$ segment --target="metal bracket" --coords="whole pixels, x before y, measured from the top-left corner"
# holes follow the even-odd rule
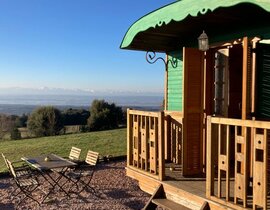
[[[156,59],[156,52],[152,51],[147,51],[146,54],[146,61],[151,64],[154,64],[156,61],[161,60],[162,60],[166,67],[167,70],[167,68],[169,63],[171,63],[171,66],[174,68],[176,68],[178,64],[177,58],[168,59],[167,62],[164,58],[160,57],[157,57]]]

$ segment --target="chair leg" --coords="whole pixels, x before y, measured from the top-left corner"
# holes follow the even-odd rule
[[[18,207],[22,202],[28,198],[38,203],[39,206],[40,204],[40,202],[32,196],[32,191],[33,193],[35,189],[36,190],[38,186],[35,186],[35,187],[31,189],[31,190],[26,187],[26,188],[21,187],[20,189],[21,191],[24,195],[24,197],[20,199],[20,200],[17,204]]]

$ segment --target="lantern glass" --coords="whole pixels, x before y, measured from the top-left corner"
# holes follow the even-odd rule
[[[203,32],[198,38],[199,50],[203,51],[207,51],[209,48],[209,43],[207,34],[203,31]]]

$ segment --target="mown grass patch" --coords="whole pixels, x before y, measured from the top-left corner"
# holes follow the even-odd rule
[[[98,152],[102,155],[108,155],[117,156],[126,154],[126,129],[116,129],[114,130],[74,134],[57,136],[37,138],[20,140],[16,140],[4,141],[0,142],[0,153],[4,153],[10,161],[20,160],[24,156],[28,156],[28,157],[41,155],[42,154],[48,154],[53,153],[59,155],[66,158],[69,154],[72,145],[82,149],[81,157],[82,161],[85,158],[86,154],[89,149]],[[0,160],[0,172],[6,171],[6,167],[2,158]]]

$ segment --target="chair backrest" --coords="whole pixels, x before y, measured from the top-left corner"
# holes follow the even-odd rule
[[[98,152],[93,152],[95,151],[88,150],[85,161],[87,164],[94,166],[96,165],[98,160],[99,154]]]
[[[1,153],[7,168],[9,169],[7,170],[11,170],[9,168],[8,162],[7,164],[7,160],[4,154],[2,153]]]
[[[8,167],[10,170],[10,171],[14,178],[17,178],[17,176],[14,168],[11,162],[7,159],[6,159],[8,166]]]
[[[69,159],[74,160],[79,160],[80,155],[81,151],[82,150],[76,147],[72,147],[69,155]]]

